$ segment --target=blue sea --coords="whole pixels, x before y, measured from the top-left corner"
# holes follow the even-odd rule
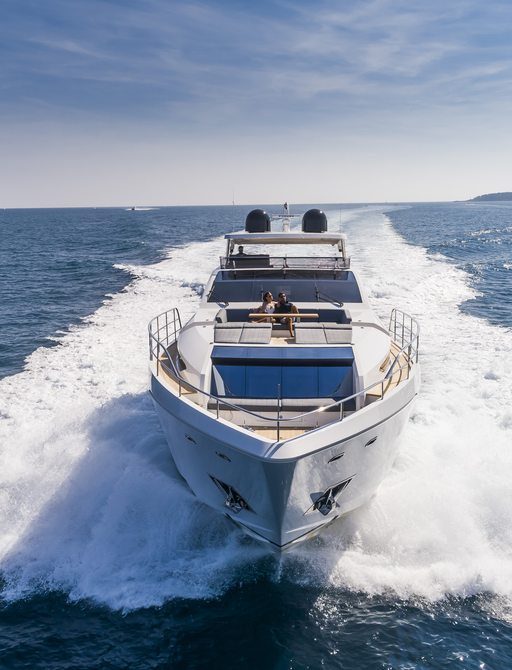
[[[241,228],[249,207],[208,207],[0,210],[0,668],[63,669],[229,668],[291,670],[326,668],[352,669],[512,668],[512,212],[512,203],[462,203],[324,205],[331,229],[346,232],[353,267],[358,268],[373,306],[384,320],[395,305],[416,316],[421,324],[422,389],[400,444],[400,456],[370,504],[314,539],[280,556],[247,537],[225,519],[197,502],[177,475],[148,393],[147,322],[156,314],[177,305],[184,316],[193,314],[205,283],[224,249],[223,233]]]

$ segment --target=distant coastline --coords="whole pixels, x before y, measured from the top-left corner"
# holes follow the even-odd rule
[[[467,202],[495,201],[512,201],[512,192],[501,192],[499,193],[492,193],[488,194],[480,195],[468,200]]]

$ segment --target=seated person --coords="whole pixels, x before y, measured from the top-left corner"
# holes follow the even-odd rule
[[[244,252],[244,248],[241,244],[240,246],[239,244],[237,254],[234,255],[235,257],[246,256],[248,255]]]
[[[285,293],[281,292],[278,297],[278,302],[273,313],[278,314],[294,314],[298,313],[298,309],[293,303],[289,302]],[[293,327],[293,318],[287,317],[283,317],[280,322],[288,325],[289,331],[292,338],[294,334]]]
[[[254,311],[259,313],[269,315],[274,313],[276,304],[270,291],[264,292],[262,304]],[[275,320],[271,317],[265,317],[263,318],[256,318],[256,322],[264,322],[262,321],[271,322]]]

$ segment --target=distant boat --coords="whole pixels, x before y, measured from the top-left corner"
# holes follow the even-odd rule
[[[125,212],[126,211],[148,211],[158,209],[157,207],[145,207],[131,206],[133,207],[126,208]]]

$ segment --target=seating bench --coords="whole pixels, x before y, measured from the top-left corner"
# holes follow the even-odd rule
[[[229,323],[216,323],[214,330],[214,343],[235,344],[241,343],[246,344],[266,344],[270,343],[272,332],[272,325],[268,323],[227,322]]]
[[[301,323],[295,324],[295,342],[298,344],[350,344],[352,341],[352,328],[350,324],[322,323]]]

